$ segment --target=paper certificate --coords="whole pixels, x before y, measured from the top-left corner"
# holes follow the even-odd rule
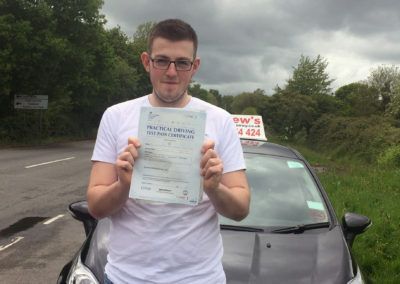
[[[139,157],[135,162],[129,196],[133,198],[160,202],[185,204],[194,205],[198,204],[202,196],[202,179],[200,171],[201,147],[204,141],[206,114],[204,111],[187,110],[172,108],[141,107],[139,123],[139,132],[138,137],[141,143],[139,150]]]

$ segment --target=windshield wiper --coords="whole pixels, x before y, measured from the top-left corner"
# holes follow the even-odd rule
[[[239,231],[256,232],[263,232],[264,230],[260,228],[250,227],[245,226],[241,226],[227,225],[221,224],[220,227],[223,230],[230,230]]]
[[[330,224],[328,223],[330,222],[322,222],[320,223],[305,224],[301,224],[294,226],[290,226],[277,229],[276,229],[270,232],[275,233],[283,233],[281,234],[290,233],[302,233],[307,230],[309,230],[321,228],[328,228]]]

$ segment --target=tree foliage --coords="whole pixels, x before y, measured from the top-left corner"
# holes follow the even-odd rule
[[[36,135],[67,135],[88,136],[97,125],[101,114],[108,105],[137,96],[138,84],[138,65],[134,65],[130,43],[121,31],[115,30],[107,31],[104,27],[105,19],[99,12],[103,2],[99,0],[78,1],[68,0],[2,0],[0,4],[0,81],[0,132],[11,140],[28,139]],[[12,107],[15,94],[32,95],[48,95],[49,107],[47,111],[27,110],[16,110]]]
[[[246,108],[252,107],[256,109],[256,114],[261,114],[267,101],[269,97],[267,97],[264,91],[260,89],[258,89],[253,92],[244,92],[234,97],[233,96],[233,100],[231,104],[231,109],[232,113],[237,114],[242,114]]]
[[[398,144],[400,140],[400,128],[394,127],[391,120],[381,116],[357,117],[345,117],[341,116],[325,115],[315,122],[312,127],[308,138],[310,144],[317,148],[332,152],[339,156],[349,154],[371,162],[377,159],[381,153],[390,147]]]
[[[207,90],[201,87],[201,85],[197,83],[194,83],[189,86],[188,93],[194,97],[198,98],[202,100],[218,106],[220,105],[220,95],[218,91],[214,90]]]
[[[136,31],[133,36],[133,39],[130,50],[133,57],[131,64],[134,66],[138,66],[137,71],[138,79],[137,84],[138,82],[138,87],[136,95],[138,97],[148,94],[152,91],[152,88],[149,77],[141,62],[140,56],[142,52],[147,50],[147,39],[150,32],[153,27],[156,23],[154,22],[149,22],[139,25]]]
[[[399,67],[393,65],[389,66],[387,65],[383,65],[373,70],[372,70],[368,78],[368,85],[376,89],[382,102],[382,106],[385,111],[388,108],[392,100],[400,95],[398,91],[398,87],[400,83],[400,71]]]
[[[371,71],[370,75],[367,82],[372,87],[377,90],[383,109],[388,115],[392,115],[398,118],[400,117],[400,71],[399,67],[392,65],[390,66],[386,65],[382,65]]]
[[[309,96],[302,95],[296,93],[292,94],[284,93],[275,94],[268,102],[262,114],[264,121],[271,130],[275,133],[284,136],[288,139],[293,139],[297,133],[304,130],[308,132],[317,116],[317,104],[315,100]]]
[[[353,83],[340,87],[335,93],[335,97],[340,101],[341,105],[341,114],[348,116],[362,116],[379,115],[381,112],[381,100],[379,99],[379,95],[377,91],[374,87],[369,86],[365,83],[356,82],[358,83]]]
[[[301,55],[298,65],[294,68],[292,77],[288,79],[286,87],[283,89],[288,93],[297,93],[302,95],[311,96],[326,95],[330,94],[331,90],[330,86],[333,81],[329,76],[326,70],[328,63],[324,58],[319,55],[313,60],[307,56]]]

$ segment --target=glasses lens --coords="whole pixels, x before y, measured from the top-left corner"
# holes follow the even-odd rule
[[[170,63],[170,61],[165,59],[154,59],[153,62],[154,62],[154,66],[157,68],[162,69],[167,69]]]
[[[179,61],[175,61],[175,65],[177,70],[181,70],[185,71],[190,70],[192,63],[190,61],[186,60],[177,60]]]

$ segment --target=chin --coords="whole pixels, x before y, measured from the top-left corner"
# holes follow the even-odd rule
[[[183,91],[181,92],[175,92],[171,93],[167,92],[158,92],[156,96],[157,98],[165,103],[173,103],[177,102],[183,98],[184,98],[185,94],[185,92]]]

